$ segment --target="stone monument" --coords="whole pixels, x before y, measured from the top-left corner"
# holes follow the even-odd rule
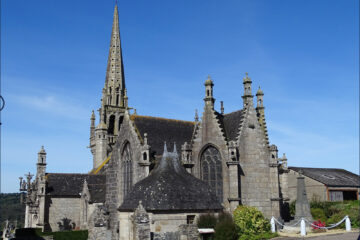
[[[310,210],[310,206],[309,203],[307,196],[305,185],[305,180],[301,170],[298,177],[297,178],[297,196],[295,208],[295,216],[294,221],[296,221],[296,222],[302,218],[306,219],[312,222],[313,220]]]

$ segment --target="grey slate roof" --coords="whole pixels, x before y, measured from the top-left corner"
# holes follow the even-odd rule
[[[88,186],[91,198],[91,202],[105,202],[106,176],[104,175],[77,174],[55,173],[47,173],[46,175],[47,187],[46,191],[48,195],[52,196],[65,197],[80,197],[80,194],[82,191],[84,180],[86,179]]]
[[[141,200],[142,204],[147,211],[192,211],[190,212],[213,210],[221,210],[222,206],[217,197],[208,184],[188,173],[180,163],[178,159],[177,154],[165,152],[158,166],[153,170],[149,176],[135,184],[130,192],[126,196],[123,203],[119,208],[119,211],[133,211],[138,205]]]
[[[177,146],[177,150],[180,155],[181,147],[185,142],[189,143],[191,142],[195,124],[194,122],[162,118],[145,116],[136,115],[132,115],[130,119],[134,122],[135,126],[142,138],[144,137],[144,133],[147,133],[148,143],[150,145],[152,153],[149,154],[154,155],[161,155],[163,151],[163,147],[164,141],[171,145],[175,142]]]
[[[232,141],[236,140],[239,130],[241,120],[242,122],[243,114],[243,110],[239,110],[227,114],[221,115],[222,114],[217,114],[217,116],[220,121],[221,127],[224,129],[225,133],[225,137],[226,137],[228,141]]]
[[[360,184],[359,179],[360,181],[359,175],[353,173],[345,170],[344,169],[322,168],[314,168],[294,167],[290,167],[288,168],[292,170],[298,172],[302,169],[302,174],[307,177],[311,178],[328,186],[337,187],[360,187]]]

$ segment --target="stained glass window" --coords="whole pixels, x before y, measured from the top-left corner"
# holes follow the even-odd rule
[[[126,143],[123,150],[121,160],[122,158],[122,167],[123,187],[123,193],[124,197],[131,189],[132,185],[132,177],[133,173],[132,162],[131,150],[130,145],[129,143]]]
[[[207,182],[214,191],[221,201],[222,201],[223,195],[223,185],[222,166],[221,157],[219,151],[214,147],[210,146],[205,149],[201,156],[201,176],[203,181]]]

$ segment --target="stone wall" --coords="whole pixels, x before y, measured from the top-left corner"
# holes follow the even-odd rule
[[[66,230],[69,226],[72,229],[80,229],[80,212],[81,214],[80,207],[80,198],[53,197],[49,199],[49,224],[51,231],[60,231],[61,226],[64,226]]]
[[[210,107],[206,107],[198,130],[196,136],[193,141],[192,155],[194,164],[195,164],[192,172],[196,177],[201,179],[201,164],[200,160],[202,152],[206,149],[207,146],[213,146],[220,152],[222,164],[223,192],[223,197],[222,201],[226,209],[230,211],[230,207],[228,199],[230,196],[230,184],[228,167],[226,163],[229,160],[227,144],[225,140],[224,134],[221,129],[217,118],[214,112]]]
[[[309,202],[314,198],[316,198],[322,201],[327,201],[327,195],[326,186],[323,184],[308,177],[304,176],[305,178],[305,183],[307,195]],[[296,171],[290,170],[288,174],[288,190],[290,201],[296,200],[297,194],[297,178],[299,175]]]
[[[274,190],[277,176],[275,172],[270,170],[270,153],[268,148],[263,130],[261,128],[256,115],[255,109],[251,106],[250,106],[246,113],[240,133],[239,144],[241,175],[241,194],[242,204],[255,207],[262,211],[265,216],[269,218],[276,212],[280,215],[280,211],[279,207],[271,202],[271,199],[274,195],[270,192]]]
[[[154,238],[154,240],[198,240],[198,234],[196,225],[191,224],[187,224],[187,215],[195,215],[195,223],[199,213],[165,213],[159,214],[149,213],[150,225],[150,231]],[[120,232],[119,240],[124,240],[135,239],[134,232],[136,229],[133,223],[133,213],[127,212],[119,212]]]
[[[121,172],[122,167],[121,156],[122,148],[124,147],[125,143],[129,142],[131,150],[133,172],[133,176],[132,183],[134,184],[146,176],[144,167],[140,166],[139,162],[142,156],[141,151],[141,143],[133,126],[129,118],[128,113],[125,113],[124,119],[119,134],[117,141],[113,148],[111,159],[106,167],[106,204],[110,213],[110,227],[113,231],[113,239],[117,239],[117,230],[119,225],[118,220],[119,216],[118,215],[117,209],[121,204],[124,198],[123,193],[123,180]]]

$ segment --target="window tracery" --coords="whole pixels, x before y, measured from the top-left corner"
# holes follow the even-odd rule
[[[132,177],[133,173],[132,162],[132,157],[131,152],[130,143],[126,143],[123,149],[121,157],[122,161],[122,167],[123,187],[123,193],[124,197],[131,189],[132,185]]]
[[[223,195],[223,186],[222,165],[220,153],[215,147],[211,146],[210,146],[205,149],[201,156],[201,177],[203,181],[207,182],[214,191],[221,201],[222,201]]]

